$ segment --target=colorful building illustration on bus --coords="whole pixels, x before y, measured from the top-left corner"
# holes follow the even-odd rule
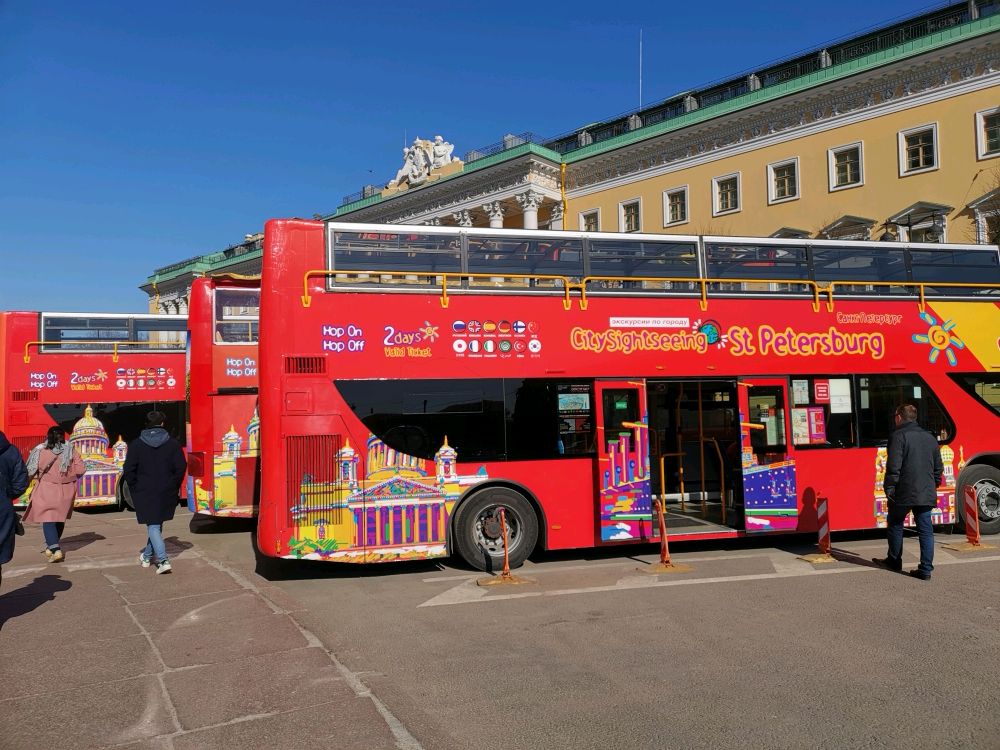
[[[432,463],[395,450],[371,434],[367,441],[364,479],[360,478],[361,458],[347,439],[336,454],[336,477],[331,481],[319,481],[305,473],[301,479],[298,503],[290,507],[295,529],[288,545],[292,557],[300,558],[368,562],[414,559],[448,555],[446,543],[449,518],[455,503],[467,488],[489,478],[484,466],[472,475],[458,475],[457,470],[457,450],[448,444],[446,436]]]
[[[959,446],[960,455],[957,470],[954,464],[954,451],[949,445],[941,445],[940,450],[944,470],[942,484],[937,490],[937,504],[931,514],[933,524],[938,525],[956,523],[955,497],[956,493],[956,476],[965,467],[964,446]],[[883,486],[887,465],[887,448],[881,447],[877,450],[875,462],[874,511],[877,528],[887,527],[888,501]],[[911,512],[904,521],[905,525],[915,525]]]
[[[243,433],[239,432],[234,424],[230,424],[230,428],[220,439],[221,451],[214,452],[212,489],[206,489],[203,485],[203,480],[199,478],[194,480],[195,501],[197,510],[223,516],[240,514],[237,478],[240,471],[252,471],[253,461],[249,462],[240,459],[259,459],[260,419],[256,405]]]
[[[88,506],[112,504],[116,503],[116,488],[127,454],[127,445],[121,437],[112,445],[102,422],[95,417],[91,406],[87,405],[82,418],[76,422],[69,438],[69,442],[80,454],[86,466],[86,473],[79,479],[75,506]]]
[[[795,460],[787,458],[762,464],[753,448],[750,434],[751,426],[745,414],[741,411],[741,465],[743,481],[743,496],[746,530],[750,532],[759,531],[794,530],[798,524],[798,505]],[[776,428],[781,433],[785,427],[776,413],[773,417],[780,426]]]
[[[650,487],[650,463],[648,439],[648,416],[644,413],[640,421],[623,423],[621,427],[628,428],[632,432],[620,432],[618,438],[607,439],[607,462],[600,471],[601,537],[603,541],[645,540],[651,537],[652,502]]]

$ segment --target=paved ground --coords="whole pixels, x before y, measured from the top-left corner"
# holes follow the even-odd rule
[[[295,616],[296,604],[275,587],[217,562],[193,546],[186,512],[164,530],[176,572],[163,576],[137,566],[137,554],[145,538],[133,515],[105,513],[73,515],[64,537],[65,563],[47,565],[39,551],[43,545],[38,526],[19,539],[14,561],[4,569],[0,617],[0,748],[19,750],[62,747],[198,750],[212,748],[314,748],[317,742],[340,748],[398,748],[391,725],[378,713],[385,709],[356,675],[351,674]]]
[[[476,586],[480,575],[456,565],[433,563],[364,567],[296,563],[277,566],[255,558],[248,523],[199,521],[184,514],[167,527],[176,573],[160,577],[134,563],[143,535],[130,514],[77,514],[67,528],[65,564],[45,565],[37,528],[21,539],[13,564],[5,566],[0,614],[0,747],[269,748],[622,748],[1000,748],[1000,549],[962,556],[939,548],[934,581],[925,583],[876,569],[865,561],[885,548],[875,534],[835,540],[839,562],[816,567],[796,557],[807,549],[772,540],[675,548],[674,560],[692,565],[688,573],[652,576],[640,571],[656,558],[649,548],[542,556],[517,572],[533,582],[510,588]]]

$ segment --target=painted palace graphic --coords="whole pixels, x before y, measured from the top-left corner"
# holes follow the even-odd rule
[[[432,462],[398,452],[371,434],[367,442],[364,479],[359,478],[360,457],[347,440],[336,453],[336,477],[331,481],[318,481],[305,472],[300,479],[298,503],[290,508],[295,531],[288,543],[290,557],[358,562],[376,562],[446,556],[448,521],[455,503],[465,489],[489,478],[484,466],[473,475],[457,475],[456,470],[457,451],[447,444],[447,436]]]
[[[260,453],[259,449],[260,421],[257,407],[255,406],[244,431],[246,439],[244,448],[244,435],[237,431],[232,423],[228,432],[221,436],[221,450],[213,454],[212,487],[206,489],[201,478],[194,479],[195,510],[221,516],[250,517],[254,515],[254,486]]]

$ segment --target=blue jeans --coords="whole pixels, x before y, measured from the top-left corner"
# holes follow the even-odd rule
[[[887,518],[888,559],[891,564],[902,566],[902,558],[904,522],[907,512],[912,511],[915,519],[919,542],[920,552],[920,560],[917,570],[929,576],[933,570],[934,542],[931,518],[932,506],[917,506],[909,507],[890,504]]]
[[[162,535],[162,523],[152,523],[147,525],[148,533],[148,539],[146,545],[140,553],[147,559],[155,560],[157,563],[167,561],[167,555]]]
[[[46,521],[42,523],[42,529],[47,548],[50,550],[55,550],[60,548],[60,540],[65,526],[64,522],[50,522]]]

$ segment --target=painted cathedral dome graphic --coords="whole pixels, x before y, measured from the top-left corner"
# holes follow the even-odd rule
[[[94,455],[106,456],[109,445],[109,439],[106,431],[101,421],[94,417],[92,405],[88,405],[84,412],[84,416],[76,422],[68,441],[78,448],[83,457]]]

